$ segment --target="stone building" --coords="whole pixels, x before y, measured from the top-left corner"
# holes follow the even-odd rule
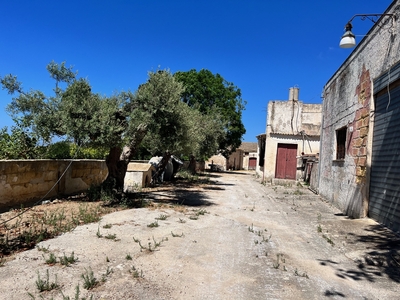
[[[275,179],[281,179],[300,180],[303,174],[304,166],[302,156],[318,155],[319,151],[319,147],[322,104],[305,104],[299,100],[299,88],[289,88],[289,99],[285,101],[279,100],[272,100],[268,104],[266,134],[257,136],[259,141],[258,145],[260,156],[264,153],[264,161],[260,161],[257,172],[264,180],[269,181]]]
[[[320,195],[339,206],[346,215],[357,218],[368,216],[396,230],[400,230],[400,64],[400,24],[399,20],[400,0],[395,0],[379,18],[366,35],[325,85],[323,96],[323,121],[321,136],[321,147],[318,191]]]
[[[257,165],[257,143],[255,142],[243,142],[240,147],[240,148],[243,152],[243,169],[246,170],[255,170]]]
[[[225,170],[255,170],[257,163],[257,143],[247,142],[243,142],[237,150],[231,154],[228,159],[220,154],[212,156],[206,163],[206,168],[211,170],[211,165],[217,165],[218,169]]]

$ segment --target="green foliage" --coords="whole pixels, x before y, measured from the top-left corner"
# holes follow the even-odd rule
[[[41,278],[39,272],[37,272],[38,276],[37,280],[36,281],[36,286],[39,292],[48,291],[59,288],[59,286],[57,282],[57,276],[55,276],[55,281],[53,282],[50,281],[49,271],[47,268],[46,273],[46,278],[44,279]]]
[[[241,119],[246,102],[241,99],[241,91],[234,84],[227,81],[219,74],[213,74],[208,70],[203,69],[199,71],[193,69],[187,72],[178,72],[174,74],[176,80],[183,83],[185,90],[182,94],[182,100],[190,106],[198,109],[202,114],[209,115],[218,114],[224,125],[225,134],[218,139],[219,148],[225,156],[240,146],[242,137],[245,132],[245,129]]]
[[[38,149],[36,143],[36,139],[30,136],[27,131],[19,126],[14,126],[10,128],[12,129],[10,134],[7,127],[0,129],[0,159],[27,159],[36,158]]]
[[[70,159],[71,157],[71,145],[69,142],[65,141],[61,141],[50,145],[47,148],[47,158],[52,159]]]
[[[85,268],[85,273],[81,274],[81,277],[84,281],[83,287],[88,290],[92,289],[93,288],[98,285],[99,282],[98,281],[94,275],[93,271],[92,270],[90,266],[89,269],[89,270]]]
[[[86,79],[77,77],[77,73],[63,63],[59,64],[52,62],[46,68],[55,82],[54,94],[49,96],[38,90],[25,91],[16,76],[8,75],[0,78],[3,88],[13,95],[12,101],[7,107],[7,111],[20,126],[18,136],[16,131],[13,145],[25,145],[30,146],[19,150],[5,148],[0,151],[0,156],[9,159],[11,154],[18,153],[18,157],[37,158],[24,149],[33,149],[39,140],[41,145],[48,146],[55,136],[65,140],[41,149],[48,150],[36,154],[43,158],[75,158],[106,159],[110,178],[116,179],[112,188],[117,192],[122,190],[126,164],[137,154],[143,157],[166,152],[179,156],[203,158],[209,157],[220,150],[224,153],[234,150],[241,142],[241,138],[245,131],[241,119],[241,112],[244,108],[240,90],[217,74],[205,70],[199,71],[179,72],[172,76],[169,70],[160,70],[149,72],[147,81],[138,87],[136,92],[127,91],[108,97],[93,93],[90,84]],[[9,138],[3,130],[1,143]],[[20,143],[25,138],[26,143]]]

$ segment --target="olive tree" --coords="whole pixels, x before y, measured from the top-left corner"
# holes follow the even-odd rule
[[[184,90],[183,84],[177,81],[167,69],[148,73],[148,80],[137,88],[136,92],[127,91],[116,94],[110,97],[101,96],[92,92],[90,84],[86,79],[78,78],[72,67],[66,67],[65,63],[59,64],[52,62],[47,67],[51,77],[55,80],[54,95],[48,96],[38,90],[25,91],[16,76],[10,75],[1,78],[2,85],[11,94],[16,95],[8,107],[8,112],[43,140],[49,143],[54,136],[66,138],[79,145],[89,144],[110,148],[106,161],[109,173],[108,180],[113,182],[117,190],[122,190],[128,163],[144,141],[151,151],[165,151],[169,153],[207,155],[216,151],[216,142],[223,133],[223,127],[219,117],[209,115],[205,116],[198,110],[181,101]]]

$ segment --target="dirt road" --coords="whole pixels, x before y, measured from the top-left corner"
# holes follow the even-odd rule
[[[83,297],[98,299],[346,299],[399,299],[400,284],[400,239],[371,220],[351,220],[342,215],[339,210],[322,200],[306,188],[286,185],[264,186],[250,173],[214,173],[210,179],[210,183],[200,190],[177,190],[173,193],[160,191],[150,196],[160,202],[179,201],[177,205],[164,205],[156,209],[143,208],[120,211],[105,216],[99,223],[80,226],[73,231],[51,240],[41,242],[38,248],[20,253],[0,268],[0,299],[69,299],[75,299],[76,287],[80,287],[79,300]],[[50,265],[46,263],[52,253],[56,257],[71,256],[73,252],[78,261],[68,266],[58,264]],[[49,273],[49,283],[57,283],[60,288],[47,292],[39,292],[37,288],[38,278],[46,280],[47,269]],[[84,289],[85,280],[82,275],[90,275],[90,269],[99,283],[89,290]]]

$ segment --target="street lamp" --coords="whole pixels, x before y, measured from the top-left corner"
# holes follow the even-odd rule
[[[341,39],[339,46],[342,48],[351,48],[355,46],[356,45],[355,36],[352,32],[352,23],[351,25],[352,20],[356,17],[361,17],[362,20],[368,19],[374,23],[376,23],[378,18],[379,17],[383,16],[387,16],[391,17],[393,21],[397,18],[395,14],[356,14],[348,21],[345,27],[345,32]]]

